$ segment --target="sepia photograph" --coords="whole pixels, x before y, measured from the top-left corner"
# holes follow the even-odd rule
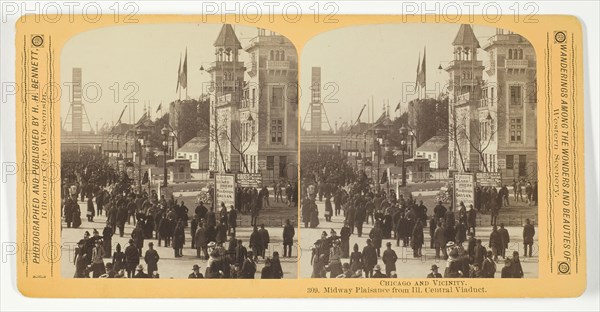
[[[271,30],[229,24],[159,23],[155,24],[104,27],[78,34],[66,43],[60,57],[60,81],[69,91],[63,93],[60,104],[61,205],[61,275],[65,278],[141,278],[184,279],[188,278],[277,279],[297,278],[298,160],[298,62],[296,49],[289,39]]]
[[[300,99],[301,115],[301,227],[300,278],[538,278],[538,171],[536,56],[533,46],[525,37],[505,29],[467,24],[382,24],[346,27],[320,34],[309,41],[301,53],[301,87],[311,94]]]

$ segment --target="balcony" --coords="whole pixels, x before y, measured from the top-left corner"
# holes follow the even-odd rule
[[[290,61],[283,61],[267,60],[267,62],[266,66],[267,70],[286,70],[290,69]]]
[[[506,59],[505,62],[505,68],[510,69],[524,69],[528,68],[529,63],[527,59]]]

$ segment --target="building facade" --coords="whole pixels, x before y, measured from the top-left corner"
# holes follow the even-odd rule
[[[449,83],[449,168],[460,172],[465,171],[502,172],[504,181],[519,178],[535,179],[537,170],[536,107],[536,65],[535,52],[531,44],[522,36],[499,29],[496,34],[488,39],[483,49],[487,54],[486,66],[478,57],[480,45],[470,25],[462,24],[453,42],[454,50],[454,59],[446,69],[450,76]]]
[[[227,24],[223,26],[215,45],[217,59],[208,70],[212,76],[215,94],[211,98],[211,129],[209,155],[210,169],[216,171],[262,173],[264,181],[278,180],[282,178],[295,178],[297,173],[298,133],[297,127],[298,107],[297,91],[298,86],[297,55],[296,50],[292,43],[282,35],[259,28],[258,33],[242,51],[248,54],[250,61],[245,65],[239,58],[242,48],[232,26]],[[220,56],[221,50],[224,56]]]

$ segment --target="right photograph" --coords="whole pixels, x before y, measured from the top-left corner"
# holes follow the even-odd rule
[[[509,30],[469,24],[383,24],[342,28],[319,35],[307,43],[301,54],[300,77],[301,96],[300,169],[301,175],[300,278],[538,278],[538,214],[537,101],[536,56],[534,48],[526,38]]]

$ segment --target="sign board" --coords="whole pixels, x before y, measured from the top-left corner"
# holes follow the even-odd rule
[[[504,158],[500,158],[498,159],[497,160],[497,168],[500,169],[506,169],[506,159]]]
[[[215,176],[215,206],[217,210],[223,202],[227,208],[229,210],[231,205],[235,207],[235,193],[236,187],[234,174],[220,174],[216,173]]]
[[[479,186],[483,186],[486,187],[490,186],[497,187],[501,187],[502,185],[502,176],[500,172],[480,172],[476,173],[476,181]]]
[[[262,174],[258,173],[238,173],[237,176],[237,180],[238,186],[243,187],[253,187],[258,188],[262,186]]]
[[[474,207],[475,190],[474,175],[469,173],[455,173],[453,178],[454,184],[454,201],[453,208],[458,211],[460,202],[463,202],[468,211],[471,204]]]

